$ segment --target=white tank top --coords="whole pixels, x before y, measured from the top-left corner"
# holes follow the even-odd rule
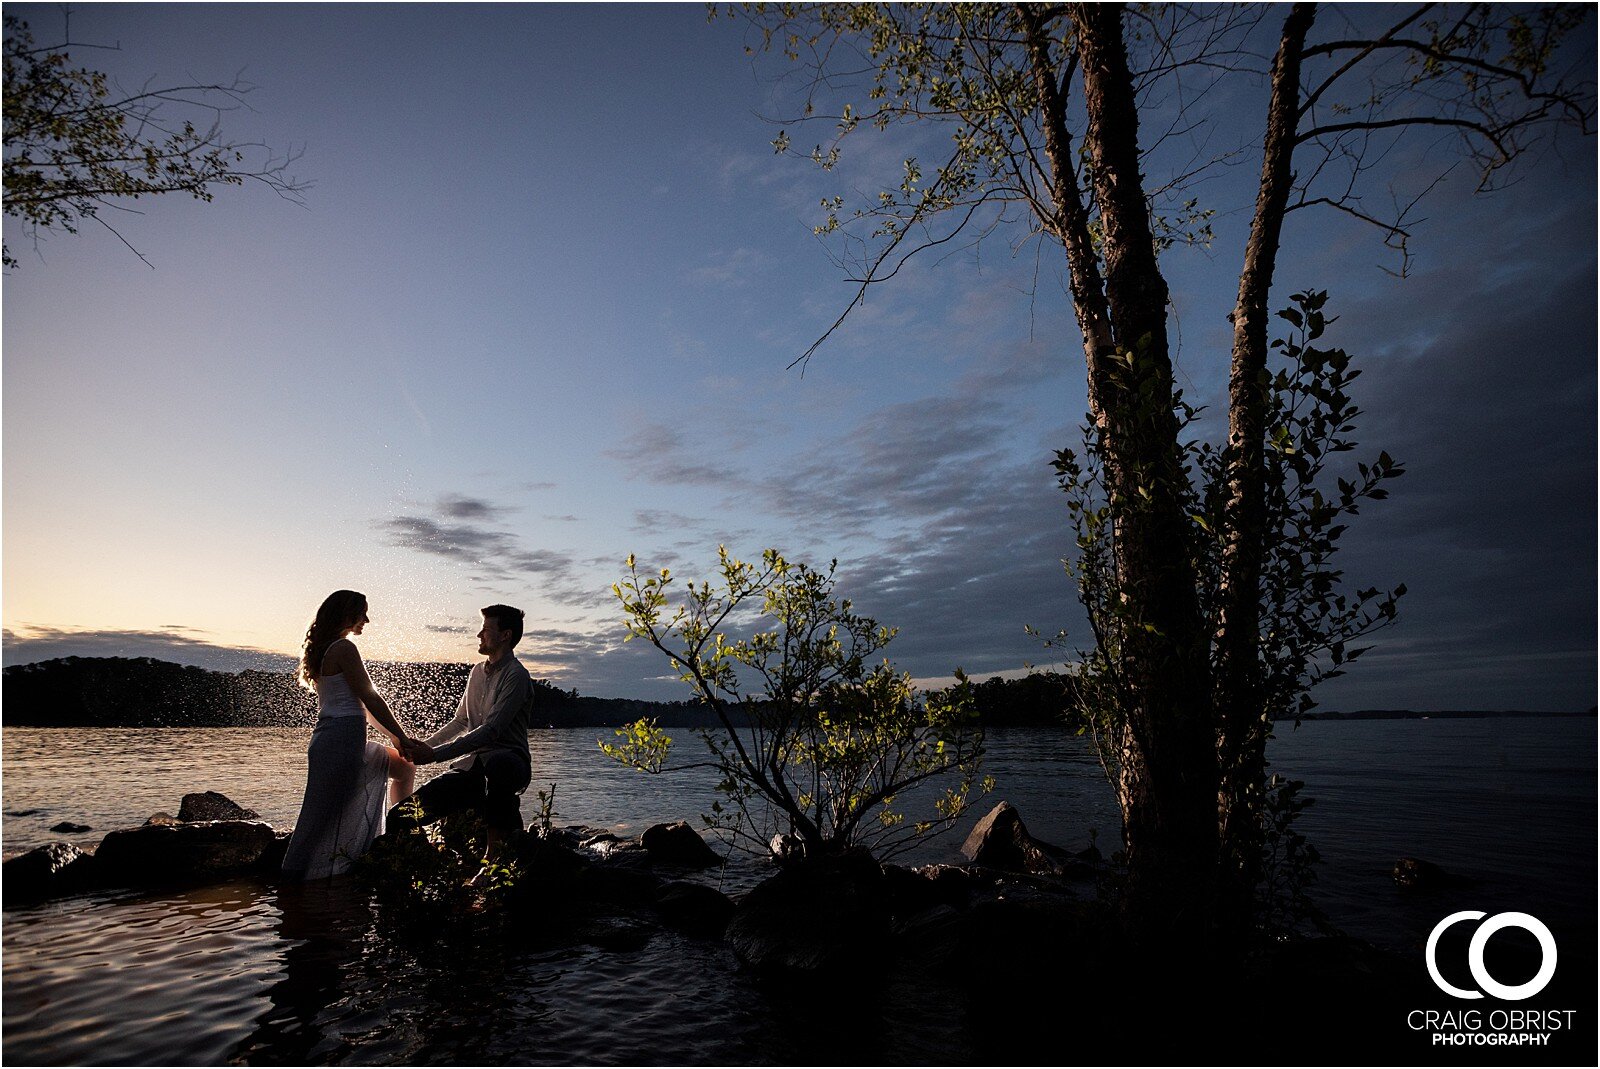
[[[354,694],[342,673],[335,675],[318,677],[315,682],[320,718],[359,716],[365,716],[365,707]]]

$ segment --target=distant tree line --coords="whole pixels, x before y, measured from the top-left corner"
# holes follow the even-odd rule
[[[247,670],[229,674],[145,657],[66,657],[3,669],[4,724],[11,726],[186,727],[284,727],[310,725],[316,718],[315,698],[295,684],[290,671]],[[534,727],[614,727],[651,717],[664,727],[710,727],[718,724],[714,715],[697,701],[654,701],[586,696],[536,678]],[[453,715],[470,667],[466,664],[373,662],[368,666],[374,682],[412,731],[431,732]],[[1044,671],[1011,681],[997,677],[971,684],[977,713],[986,727],[1059,725],[1072,707],[1072,676]]]
[[[289,671],[218,672],[149,658],[66,657],[3,669],[4,723],[11,726],[195,727],[307,727],[316,720],[316,699],[297,685]],[[429,734],[453,715],[470,667],[466,664],[374,662],[368,665],[373,681],[412,731]],[[616,726],[649,715],[676,726],[692,726],[703,721],[689,703],[587,697],[535,679],[535,727]]]
[[[1077,725],[1076,686],[1074,676],[1055,672],[1036,672],[1017,679],[1006,679],[996,676],[971,686],[977,712],[981,722],[988,727]]]

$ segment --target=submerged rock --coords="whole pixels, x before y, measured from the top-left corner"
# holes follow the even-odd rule
[[[1393,879],[1398,886],[1406,890],[1425,890],[1454,885],[1462,882],[1461,878],[1449,873],[1434,863],[1413,857],[1403,857],[1397,860],[1392,872]]]
[[[536,821],[528,826],[527,834],[537,839],[547,838],[552,841],[573,849],[581,848],[585,843],[609,839],[614,841],[617,837],[607,830],[583,825],[572,825],[551,828],[547,835]]]
[[[642,949],[656,933],[658,929],[641,918],[626,916],[602,916],[586,917],[579,921],[570,933],[574,941],[591,945],[604,950],[629,952]]]
[[[729,897],[718,890],[709,886],[688,881],[673,881],[658,888],[655,894],[656,908],[669,926],[690,935],[706,938],[718,938],[723,934],[735,910],[735,905]]]
[[[584,851],[597,860],[612,867],[648,868],[652,857],[638,841],[629,839],[619,839],[612,836],[605,839],[586,842],[583,847]]]
[[[222,820],[172,824],[152,824],[107,833],[95,855],[99,881],[107,885],[136,885],[225,879],[249,872],[259,864],[264,853],[275,844],[272,826],[262,821]]]
[[[178,819],[170,814],[163,811],[151,815],[145,822],[146,825],[167,824],[169,825],[179,823]]]
[[[644,831],[640,841],[654,863],[700,868],[721,865],[722,859],[687,822],[681,821],[669,824],[657,824]]]
[[[76,834],[91,831],[92,827],[87,825],[79,824],[68,821],[62,821],[51,827],[50,831],[66,834]]]
[[[0,870],[0,885],[3,889],[4,904],[11,905],[40,900],[86,889],[93,883],[94,857],[74,845],[64,842],[53,842],[34,849],[4,862]]]
[[[238,805],[221,793],[212,791],[185,794],[182,799],[177,819],[182,822],[191,822],[229,820],[255,820],[260,818],[255,811]]]
[[[1078,863],[1067,851],[1036,839],[1029,834],[1016,808],[1007,802],[1001,802],[975,826],[962,847],[962,852],[973,864],[999,869],[1061,876]]]
[[[628,906],[648,906],[652,904],[662,880],[641,867],[627,864],[616,865],[601,863],[587,865],[574,872],[571,885],[577,901],[590,904],[599,903]]]

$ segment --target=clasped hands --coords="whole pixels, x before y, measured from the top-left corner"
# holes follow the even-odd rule
[[[420,765],[431,763],[435,760],[433,748],[421,740],[403,737],[397,741],[397,745],[402,755],[413,764]]]

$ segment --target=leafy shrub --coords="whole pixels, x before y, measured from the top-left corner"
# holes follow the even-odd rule
[[[668,605],[672,576],[667,568],[643,578],[630,555],[627,578],[612,588],[625,610],[630,639],[644,639],[668,657],[681,678],[717,715],[723,730],[701,732],[720,779],[707,824],[725,830],[744,848],[765,853],[775,833],[795,836],[811,856],[860,844],[885,857],[905,849],[920,837],[949,828],[966,810],[974,792],[985,793],[993,783],[978,778],[984,739],[965,678],[957,671],[958,685],[938,694],[923,695],[887,661],[869,662],[896,634],[834,596],[833,566],[823,573],[785,560],[776,550],[766,550],[759,565],[737,561],[719,546],[719,582],[688,583],[681,603]],[[629,767],[655,773],[665,770],[673,741],[651,720],[642,720],[617,731],[618,743],[601,743],[602,751]],[[931,794],[931,812],[909,823],[899,801],[909,792]],[[751,627],[747,638],[734,636],[739,626]]]

